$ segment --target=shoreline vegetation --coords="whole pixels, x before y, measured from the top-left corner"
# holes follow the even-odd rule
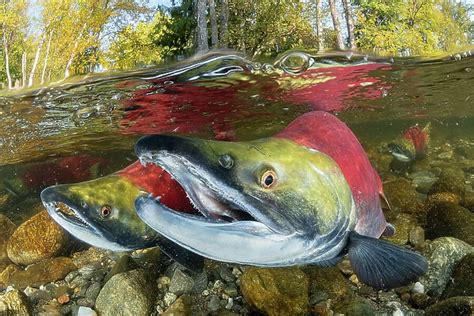
[[[22,90],[64,80],[74,75],[84,75],[111,70],[128,70],[182,58],[215,49],[231,49],[243,52],[250,57],[275,56],[288,50],[301,49],[321,52],[329,50],[350,50],[382,56],[430,56],[452,52],[472,44],[474,37],[474,23],[471,18],[474,7],[463,1],[441,0],[361,0],[321,1],[282,0],[277,2],[266,0],[248,2],[243,0],[189,0],[173,1],[171,7],[154,6],[145,0],[66,0],[60,1],[0,0],[0,90]]]

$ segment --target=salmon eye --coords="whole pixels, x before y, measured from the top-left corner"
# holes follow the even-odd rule
[[[100,212],[102,217],[105,218],[109,217],[111,215],[112,211],[112,207],[108,205],[103,205],[101,208]]]
[[[269,189],[275,186],[277,182],[277,176],[274,170],[267,170],[262,176],[260,180],[260,185],[264,188]]]

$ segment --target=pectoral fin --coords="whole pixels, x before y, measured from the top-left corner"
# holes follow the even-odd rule
[[[377,289],[388,289],[406,285],[415,280],[427,271],[428,264],[425,258],[421,255],[413,251],[398,246],[389,242],[366,236],[359,235],[355,232],[350,232],[349,239],[348,252],[351,265],[359,280]]]

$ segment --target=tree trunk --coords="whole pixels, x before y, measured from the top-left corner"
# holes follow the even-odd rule
[[[44,35],[42,35],[39,43],[37,49],[30,74],[28,83],[28,87],[31,87],[33,84],[34,77],[36,69],[38,63],[41,50],[44,43],[45,37],[45,33],[42,34]]]
[[[228,17],[229,13],[228,4],[228,0],[221,0],[221,6],[220,27],[220,46],[225,48],[226,46],[227,48],[228,40],[227,36],[228,28]]]
[[[45,75],[48,62],[49,55],[51,43],[53,31],[51,30],[49,34],[48,44],[47,45],[46,49],[46,53],[45,57],[42,71],[41,75],[41,79],[40,83],[41,85],[44,84],[45,79]]]
[[[349,43],[349,47],[352,51],[356,49],[354,31],[354,24],[355,26],[353,12],[351,4],[349,0],[342,0],[343,5],[345,14],[347,27]]]
[[[22,84],[21,88],[25,88],[26,86],[27,75],[26,74],[26,69],[27,55],[25,51],[24,51],[22,55]]]
[[[197,21],[196,36],[196,40],[197,52],[203,52],[209,50],[208,43],[206,13],[206,0],[197,0]]]
[[[86,23],[84,23],[84,24],[81,31],[75,41],[72,53],[71,54],[66,65],[64,75],[64,79],[68,78],[70,75],[70,68],[74,59],[79,42],[82,37],[86,27]]]
[[[9,58],[9,54],[8,45],[6,34],[6,27],[4,23],[3,28],[3,47],[4,53],[5,67],[7,78],[7,85],[8,89],[12,89],[12,80],[10,72]]]
[[[334,30],[336,34],[336,47],[339,51],[344,49],[344,45],[341,34],[340,23],[338,14],[335,2],[335,0],[328,0],[329,2],[333,24]]]
[[[324,43],[323,26],[322,22],[323,18],[322,13],[322,0],[316,0],[316,15],[317,22],[316,29],[318,40],[318,51],[320,51],[324,50]]]
[[[211,40],[212,48],[213,48],[217,47],[218,43],[218,29],[216,11],[215,0],[208,0],[211,29]]]

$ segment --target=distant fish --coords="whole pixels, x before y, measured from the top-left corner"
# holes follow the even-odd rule
[[[406,130],[403,133],[398,139],[388,145],[389,150],[390,152],[396,160],[407,163],[424,158],[426,156],[429,143],[430,139],[430,134],[431,124],[427,123],[425,127],[421,128],[418,124],[410,127]]]

